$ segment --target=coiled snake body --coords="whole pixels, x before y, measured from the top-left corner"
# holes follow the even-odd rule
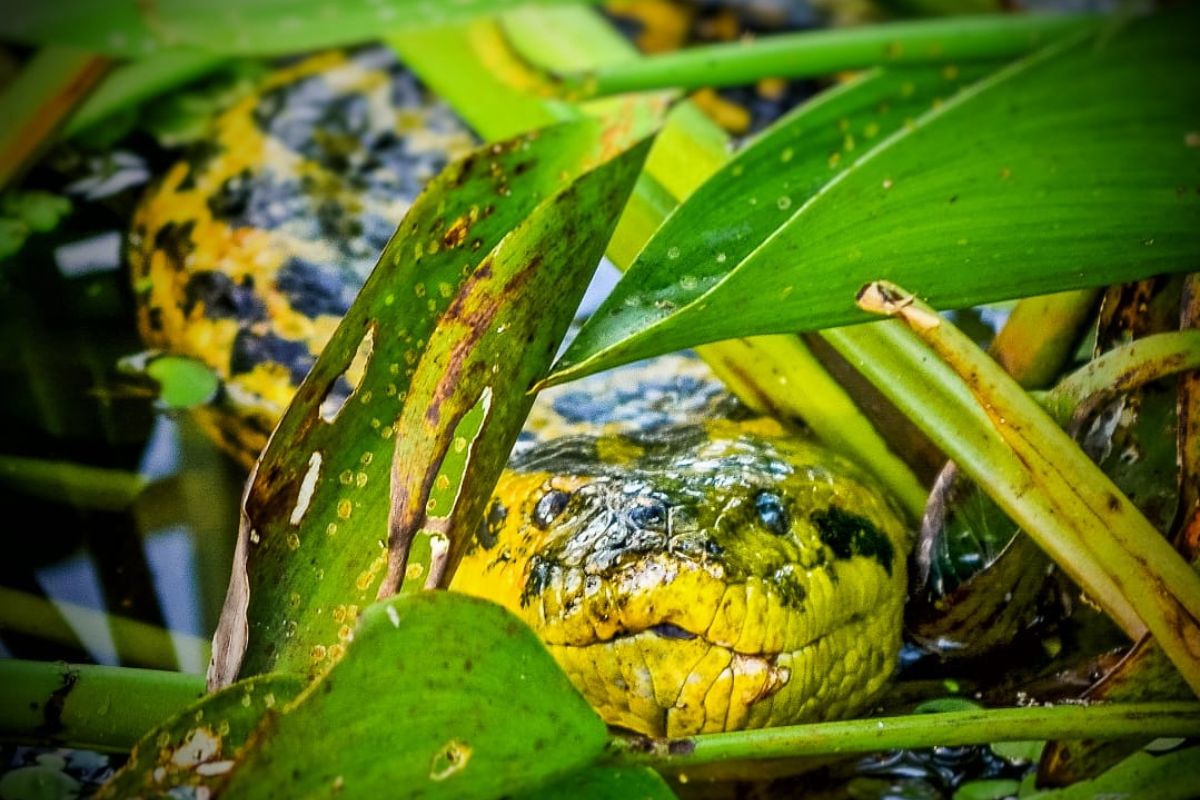
[[[863,473],[836,455],[740,408],[698,360],[678,354],[548,391],[540,398],[473,545],[456,574],[454,588],[502,602],[534,628],[577,686],[610,723],[648,734],[675,735],[833,718],[851,713],[872,699],[892,673],[900,642],[900,617],[906,583],[907,533],[897,511]],[[169,171],[143,201],[135,216],[128,246],[143,335],[150,345],[203,359],[223,378],[222,396],[200,412],[209,431],[244,462],[253,459],[425,179],[473,142],[448,108],[433,100],[383,50],[323,54],[284,68],[217,119],[212,138]]]

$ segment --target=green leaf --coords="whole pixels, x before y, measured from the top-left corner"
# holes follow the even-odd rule
[[[122,111],[130,112],[141,104],[162,95],[168,106],[177,106],[179,93],[168,92],[217,70],[225,62],[222,57],[203,52],[165,52],[131,61],[115,68],[76,110],[63,129],[64,138],[82,134],[92,135],[96,126]],[[213,109],[206,108],[210,115]]]
[[[1193,10],[1137,20],[1107,38],[1073,39],[1004,68],[944,101],[935,101],[872,148],[866,126],[875,121],[880,136],[895,127],[888,114],[905,95],[929,97],[916,78],[908,91],[900,73],[877,75],[819,97],[741,154],[693,195],[649,242],[627,275],[558,363],[551,384],[639,358],[724,338],[841,326],[870,319],[854,303],[855,292],[870,279],[895,279],[943,309],[1190,269],[1200,248],[1200,149],[1193,146],[1195,96],[1200,92],[1200,54],[1187,33],[1196,23]]]
[[[72,205],[70,198],[44,191],[7,192],[0,201],[0,212],[3,216],[16,219],[24,223],[32,233],[45,233],[53,230],[65,216],[71,213]]]
[[[382,32],[424,28],[530,4],[548,5],[571,0],[456,0],[450,3],[421,0],[346,0],[336,4],[321,0],[216,0],[200,4],[184,0],[159,0],[151,6],[134,0],[65,0],[53,3],[25,3],[11,9],[0,19],[0,37],[28,44],[69,44],[115,57],[136,58],[171,48],[194,48],[227,55],[278,55],[377,39]]]
[[[207,403],[214,398],[220,387],[220,379],[207,365],[195,359],[179,356],[163,356],[149,361],[145,369],[147,375],[159,384],[159,400],[166,408],[175,409],[189,408]]]
[[[1032,800],[1092,800],[1103,797],[1152,797],[1156,800],[1188,800],[1195,797],[1196,786],[1200,784],[1200,750],[1193,746],[1162,755],[1156,755],[1145,752],[1135,754],[1093,780],[1083,781],[1063,789],[1022,793],[1020,797]]]
[[[269,719],[233,773],[223,798],[339,796],[346,799],[362,797],[488,798],[517,793],[594,762],[603,751],[607,738],[606,727],[570,683],[533,632],[508,611],[489,602],[449,592],[431,592],[399,597],[370,607],[364,615],[346,656],[281,716]]]
[[[24,245],[30,233],[29,228],[23,221],[0,217],[0,259],[5,259],[19,252]]]
[[[661,776],[651,769],[642,767],[590,767],[569,775],[561,780],[544,785],[532,791],[519,795],[517,800],[552,800],[568,797],[578,800],[673,800],[675,795]]]
[[[78,780],[65,772],[66,762],[61,756],[47,753],[38,757],[36,765],[17,768],[5,773],[0,779],[0,796],[8,800],[73,800],[79,796],[81,785]]]
[[[214,682],[270,671],[322,672],[343,650],[360,608],[397,590],[406,572],[431,584],[444,585],[480,515],[533,399],[528,391],[550,363],[608,239],[643,159],[647,142],[626,151],[593,120],[557,126],[475,151],[436,178],[409,212],[376,268],[280,421],[249,482],[231,589],[214,644]],[[438,558],[406,565],[412,539],[421,529],[432,535]],[[466,454],[466,466],[449,464],[439,478],[439,463]],[[450,478],[462,469],[461,487]],[[348,381],[354,392],[338,395]]]
[[[234,763],[234,758],[266,713],[291,701],[304,686],[295,676],[276,675],[257,676],[207,696],[169,718],[145,734],[133,749],[127,762],[105,784],[96,796],[97,800],[112,800],[129,797],[166,796],[178,787],[210,786],[223,782]]]

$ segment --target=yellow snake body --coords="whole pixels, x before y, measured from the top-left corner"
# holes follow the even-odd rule
[[[665,357],[549,391],[540,399],[452,588],[496,600],[518,614],[536,631],[579,689],[611,724],[653,735],[677,735],[834,718],[852,713],[873,699],[893,672],[899,647],[909,536],[894,505],[846,460],[739,407],[697,359],[682,355]],[[223,393],[202,413],[209,430],[243,462],[252,461],[423,181],[472,143],[466,130],[382,50],[321,55],[283,69],[217,119],[211,140],[167,173],[138,207],[128,247],[144,336],[151,345],[205,360],[223,379]]]

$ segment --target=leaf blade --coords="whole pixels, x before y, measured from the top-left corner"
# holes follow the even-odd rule
[[[224,685],[236,677],[276,670],[315,675],[341,656],[360,608],[398,588],[409,539],[423,523],[429,491],[458,420],[488,386],[495,396],[470,477],[489,493],[532,399],[526,391],[549,362],[597,262],[646,146],[613,151],[600,123],[580,120],[475,150],[436,179],[408,213],[368,280],[280,420],[247,485],[234,571],[214,646],[210,685]],[[461,377],[486,357],[501,361],[496,349],[507,324],[527,339],[508,346],[504,371],[449,383],[443,374],[450,366]],[[589,209],[571,194],[576,178],[609,192],[607,205]],[[455,532],[486,497],[475,487],[448,529]],[[388,527],[392,506],[413,500],[404,523]],[[530,267],[535,246],[546,246],[555,254]],[[461,534],[454,539],[445,566],[452,566],[463,545]],[[513,290],[519,282],[531,283],[540,295],[520,295]],[[555,231],[560,241],[548,244],[538,226]],[[392,497],[392,479],[404,486]],[[391,466],[400,457],[398,478]]]
[[[726,251],[727,268],[718,272],[705,267],[720,256],[699,220],[711,218],[715,209],[736,209],[756,196],[749,192],[704,193],[709,208],[688,202],[647,246],[628,275],[557,365],[548,385],[668,350],[739,336],[819,329],[866,321],[869,317],[854,306],[853,295],[862,284],[882,276],[913,287],[941,309],[1188,269],[1200,247],[1200,196],[1179,189],[1200,182],[1200,150],[1186,146],[1187,110],[1200,89],[1200,58],[1180,34],[1188,22],[1167,15],[1134,23],[1099,46],[1091,39],[1076,39],[1018,62],[930,109],[810,195],[759,199],[799,208],[738,260]],[[728,187],[738,163],[763,157],[748,151],[713,179]],[[672,246],[679,262],[706,270],[689,281],[669,264]],[[706,245],[702,257],[683,259],[688,233]],[[802,118],[825,107],[818,101],[794,119]],[[779,146],[778,140],[765,140],[750,149]],[[1163,86],[1163,93],[1143,91],[1145,85]],[[727,223],[718,231],[737,233]]]
[[[373,606],[365,613],[347,656],[280,716],[264,725],[233,773],[223,797],[315,796],[335,789],[347,797],[413,796],[430,797],[494,797],[528,788],[591,763],[599,757],[607,740],[606,726],[573,687],[532,631],[505,609],[483,600],[449,592],[429,592],[395,598]],[[337,732],[333,737],[313,737],[315,730]]]
[[[338,4],[268,0],[218,0],[200,5],[181,0],[163,0],[151,6],[129,1],[113,3],[90,0],[76,0],[49,5],[23,4],[0,20],[0,37],[27,43],[69,44],[116,57],[136,58],[170,49],[197,49],[225,55],[277,55],[357,43],[378,38],[381,30],[398,31],[433,26],[529,4],[531,0],[461,0],[453,3],[435,3],[422,0],[352,0]],[[573,0],[532,0],[539,5],[565,3]]]

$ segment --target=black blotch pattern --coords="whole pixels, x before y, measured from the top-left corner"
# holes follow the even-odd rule
[[[830,507],[810,514],[810,519],[816,526],[822,542],[828,546],[838,558],[846,559],[855,556],[874,558],[891,576],[895,551],[890,540],[867,519],[834,506]]]
[[[261,298],[255,293],[253,279],[248,276],[237,284],[226,274],[214,271],[200,271],[192,274],[184,288],[183,309],[185,316],[190,316],[198,304],[203,304],[204,315],[211,319],[235,319],[248,323],[266,319],[266,310]]]
[[[208,199],[207,204],[213,217],[235,227],[244,227],[268,230],[279,228],[286,223],[291,223],[299,234],[317,226],[310,219],[310,202],[297,179],[282,177],[271,171],[252,172],[246,170],[227,179]]]
[[[233,375],[243,374],[252,371],[259,363],[272,362],[281,364],[288,368],[294,383],[299,384],[310,370],[315,360],[304,342],[289,340],[270,333],[259,334],[243,329],[238,334],[234,342],[231,355],[230,370]]]
[[[805,610],[804,601],[807,595],[806,589],[791,567],[785,567],[776,571],[772,577],[772,581],[779,595],[782,604],[786,607]]]
[[[551,582],[554,567],[552,562],[543,558],[539,555],[535,555],[531,558],[529,572],[520,600],[521,607],[527,607],[531,600],[539,596]]]
[[[490,550],[496,546],[500,532],[507,518],[507,509],[499,499],[493,499],[487,515],[481,522],[477,530],[476,538],[479,544],[486,550]]]
[[[349,310],[355,295],[354,286],[348,283],[340,272],[325,265],[298,257],[292,257],[277,273],[276,286],[288,299],[292,308],[308,317],[314,317],[322,314],[342,316]]]
[[[186,257],[195,250],[195,245],[192,237],[195,226],[195,220],[189,220],[185,222],[170,221],[157,230],[154,237],[154,249],[164,251],[175,270],[183,269]]]
[[[199,141],[189,149],[186,159],[188,166],[188,171],[176,188],[181,191],[187,191],[195,188],[197,184],[197,177],[205,172],[215,156],[223,151],[217,140],[205,139]]]
[[[226,220],[234,220],[243,217],[249,204],[249,199],[252,192],[251,175],[250,170],[246,169],[228,178],[208,197],[207,204],[209,209],[214,218]]]

